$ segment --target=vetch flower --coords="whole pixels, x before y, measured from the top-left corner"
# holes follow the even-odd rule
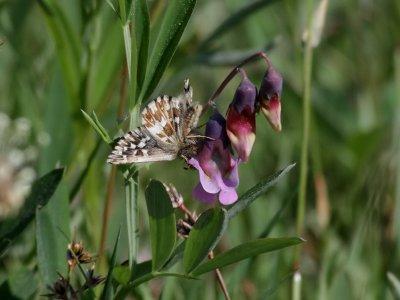
[[[263,80],[260,87],[258,100],[261,107],[261,110],[274,130],[279,131],[282,129],[281,122],[281,96],[283,80],[279,72],[271,65],[270,65],[264,76]]]
[[[197,156],[190,159],[188,163],[198,170],[199,174],[200,182],[193,191],[194,196],[203,202],[208,203],[213,203],[217,197],[222,205],[228,205],[234,203],[238,197],[235,189],[238,185],[239,181],[238,174],[238,164],[240,160],[232,157],[230,150],[230,143],[226,131],[226,122],[223,116],[216,112],[207,122],[205,135],[208,137],[204,142],[200,151]]]
[[[247,77],[243,71],[242,73],[243,78],[235,93],[234,98],[228,109],[227,116],[227,133],[233,147],[242,161],[247,161],[251,152],[255,139],[256,128],[255,119],[255,105],[257,93],[257,90],[255,86]]]

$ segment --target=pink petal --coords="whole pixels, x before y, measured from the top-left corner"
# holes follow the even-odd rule
[[[199,174],[200,182],[206,192],[213,194],[215,194],[219,192],[220,191],[220,187],[219,187],[217,182],[211,178],[204,172],[199,163],[195,158],[192,158],[187,162],[191,165],[196,168],[199,172]]]
[[[217,194],[214,194],[206,192],[200,183],[193,189],[193,196],[202,202],[203,202],[207,204],[213,203],[216,199],[217,198]]]
[[[229,187],[237,187],[239,183],[238,164],[239,166],[240,160],[236,160],[232,159],[233,168],[231,170],[223,179],[225,185]]]
[[[237,201],[238,197],[235,188],[227,188],[223,190],[219,193],[219,200],[221,204],[225,205],[229,205]]]

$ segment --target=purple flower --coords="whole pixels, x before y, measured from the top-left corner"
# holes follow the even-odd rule
[[[234,98],[228,109],[227,116],[227,133],[230,140],[240,159],[245,162],[247,161],[251,152],[255,139],[256,126],[255,119],[255,104],[257,93],[256,88],[252,82],[245,76],[235,92]]]
[[[223,116],[216,112],[207,123],[205,135],[209,138],[204,142],[200,151],[197,156],[190,159],[188,163],[198,170],[199,174],[200,182],[193,191],[194,196],[203,202],[208,203],[214,202],[217,197],[222,205],[228,205],[234,203],[238,197],[235,188],[239,185],[238,170],[238,164],[240,160],[233,158],[230,152],[230,145],[228,137],[226,133],[226,122]]]
[[[268,69],[264,76],[260,89],[259,94],[259,99],[261,110],[266,117],[271,126],[277,131],[281,131],[282,128],[281,123],[281,101],[280,103],[282,89],[283,79],[279,72],[271,65]]]

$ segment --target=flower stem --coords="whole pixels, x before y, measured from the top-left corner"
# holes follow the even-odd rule
[[[304,80],[303,85],[303,127],[300,164],[300,174],[299,191],[297,207],[296,230],[298,236],[302,236],[304,232],[304,222],[306,202],[307,175],[308,173],[308,157],[309,145],[310,127],[311,105],[311,85],[312,69],[313,47],[312,43],[313,35],[312,27],[313,19],[313,0],[308,0],[307,13],[308,11],[307,37],[305,43],[303,62],[303,76]],[[301,300],[301,272],[299,267],[300,261],[301,247],[296,247],[294,261],[294,268],[298,268],[293,279],[293,299],[297,300]]]
[[[137,258],[139,237],[138,225],[139,213],[137,202],[138,188],[137,184],[138,180],[138,173],[135,167],[125,170],[124,175],[125,180],[124,183],[125,191],[126,213],[127,223],[128,241],[129,255],[128,253],[129,262],[129,266],[132,270]],[[128,91],[129,95],[129,111],[130,115],[129,122],[129,129],[133,128],[135,124],[136,108],[135,102],[133,98],[135,94],[136,82],[136,76],[132,79],[132,51],[137,48],[132,47],[132,33],[129,20],[125,20],[126,22],[122,25],[125,50],[127,67],[128,71],[128,79],[129,87]]]
[[[222,274],[218,268],[214,270],[215,272],[216,278],[219,285],[223,293],[226,300],[230,300],[229,292],[228,291]],[[190,220],[193,224],[196,222],[196,218],[192,212],[183,204],[182,205],[178,207],[183,213],[187,215]],[[210,260],[214,258],[214,255],[213,251],[210,251],[208,255],[208,257]]]
[[[268,69],[271,65],[271,63],[266,53],[265,53],[261,51],[253,54],[246,58],[240,63],[232,69],[232,70],[212,95],[207,102],[203,110],[204,113],[209,107],[212,107],[213,102],[221,93],[227,85],[239,72],[242,73],[240,68],[247,64],[261,58],[262,59],[266,62]]]

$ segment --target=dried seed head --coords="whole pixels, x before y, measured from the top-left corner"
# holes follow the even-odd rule
[[[43,295],[43,296],[54,299],[61,299],[65,300],[70,299],[78,299],[77,294],[77,293],[73,288],[70,283],[68,279],[64,278],[61,274],[57,274],[59,275],[59,277],[55,283],[51,286],[47,286],[48,289],[51,293]]]
[[[89,288],[94,287],[104,282],[105,281],[105,277],[100,275],[94,275],[94,271],[95,265],[93,265],[87,272],[86,281],[83,287],[84,290]]]
[[[82,243],[73,241],[72,243],[68,244],[67,255],[67,260],[68,264],[71,269],[75,267],[78,263],[81,264],[85,264],[92,263],[95,259],[89,252],[85,250]]]

